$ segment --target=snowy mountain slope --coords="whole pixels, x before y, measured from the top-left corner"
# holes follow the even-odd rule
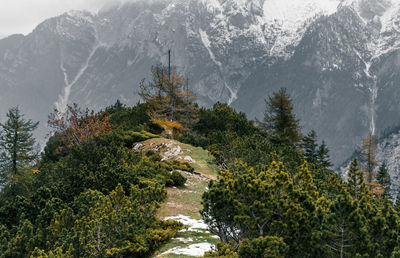
[[[397,81],[398,73],[398,36],[395,22],[391,24],[387,21],[395,21],[400,13],[398,2],[381,4],[377,1],[354,1],[341,3],[337,11],[329,16],[322,16],[309,25],[300,42],[296,47],[293,55],[288,60],[258,71],[247,83],[253,85],[254,89],[244,88],[237,95],[244,96],[233,105],[240,108],[250,101],[257,103],[255,108],[243,109],[252,117],[260,116],[264,108],[263,100],[267,94],[282,87],[287,87],[294,98],[296,108],[302,121],[305,130],[314,129],[319,133],[320,138],[327,140],[332,150],[332,155],[335,162],[342,160],[352,153],[355,146],[370,132],[379,132],[390,126],[396,125],[400,121],[394,113],[399,111],[399,106],[394,97],[399,90]],[[257,85],[257,81],[265,81],[264,85]]]
[[[270,0],[265,2],[263,6],[263,21],[267,32],[266,36],[268,39],[272,39],[272,45],[269,50],[271,55],[280,56],[286,56],[290,55],[292,51],[288,50],[288,47],[297,45],[301,39],[308,25],[321,15],[330,15],[336,12],[341,1],[335,0],[325,0],[321,1],[315,0],[309,0],[303,1],[299,0],[291,1]]]
[[[398,87],[400,62],[399,40],[400,0],[302,0],[158,0],[150,1],[140,0],[132,3],[105,8],[97,14],[75,11],[44,21],[28,36],[16,35],[0,40],[0,110],[5,110],[17,102],[35,120],[40,120],[44,133],[47,116],[54,106],[63,111],[68,103],[75,102],[97,109],[112,104],[118,99],[128,104],[135,104],[138,100],[138,84],[149,72],[151,66],[160,63],[166,63],[168,50],[172,50],[172,63],[190,79],[190,89],[194,91],[200,104],[208,106],[217,101],[227,102],[239,110],[246,112],[251,119],[262,116],[265,97],[282,87],[286,87],[292,95],[298,115],[302,122],[305,132],[314,128],[320,137],[328,141],[334,161],[338,163],[350,154],[357,143],[370,131],[379,131],[398,123],[400,87]]]

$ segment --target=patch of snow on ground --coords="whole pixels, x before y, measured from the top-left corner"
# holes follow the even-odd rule
[[[169,250],[159,255],[160,256],[167,254],[172,254],[192,256],[197,257],[204,256],[205,253],[213,250],[214,245],[207,243],[198,243],[183,247],[176,247]],[[179,216],[166,217],[165,220],[172,220],[180,222],[186,226],[188,226],[188,231],[192,231],[197,232],[200,230],[207,230],[208,226],[204,222],[203,220],[199,220],[193,219],[187,216],[181,215],[177,215]],[[182,238],[175,238],[184,243],[192,242],[194,240],[190,238],[187,239]],[[209,231],[204,231],[207,232]]]
[[[203,220],[199,220],[193,219],[187,216],[181,215],[177,215],[179,216],[166,217],[165,220],[172,220],[177,221],[185,225],[186,226],[188,226],[188,230],[191,231],[197,231],[198,229],[207,230],[208,228],[208,227]]]
[[[161,254],[161,256],[166,254],[173,253],[171,254],[185,255],[199,257],[204,256],[205,253],[211,251],[212,251],[213,247],[214,246],[208,243],[199,243],[197,244],[193,244],[187,247],[181,248],[177,247],[169,250]]]
[[[175,238],[175,239],[184,243],[193,242],[193,239],[191,238],[186,239],[184,238]]]

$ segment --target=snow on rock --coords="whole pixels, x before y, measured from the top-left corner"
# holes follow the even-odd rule
[[[215,64],[221,69],[222,65],[221,62],[217,61],[214,54],[211,49],[211,43],[208,36],[206,32],[201,29],[199,29],[199,33],[201,37],[201,39],[210,56],[210,57]]]
[[[221,3],[217,0],[200,0],[203,5],[206,6],[207,10],[211,12],[222,12],[223,9]]]
[[[339,0],[265,0],[263,7],[263,17],[265,25],[268,29],[266,33],[271,34],[266,37],[274,39],[270,50],[270,54],[279,56],[286,55],[286,47],[290,45],[297,45],[300,41],[306,29],[307,25],[317,18],[322,15],[330,15],[336,12],[341,1]]]
[[[75,18],[75,20],[83,22],[93,23],[93,18],[94,18],[93,14],[87,11],[73,10],[69,10],[71,11],[67,11],[64,15],[74,18]]]
[[[61,71],[63,72],[64,78],[65,87],[64,88],[62,94],[59,95],[58,99],[54,104],[57,110],[61,112],[61,113],[65,113],[67,110],[67,105],[68,105],[72,87],[78,82],[85,73],[88,68],[89,68],[90,62],[98,49],[100,45],[97,41],[97,37],[91,52],[75,77],[71,82],[69,82],[68,77],[68,75],[64,66],[63,61],[62,62],[60,66]],[[63,56],[61,53],[61,57]]]
[[[289,30],[296,30],[296,28],[292,28],[293,25],[297,27],[302,25],[306,20],[312,18],[318,14],[330,15],[336,12],[340,2],[339,0],[266,0],[263,7],[264,11],[264,18],[266,22],[271,22],[278,21],[281,25],[281,27]]]
[[[265,37],[269,40],[271,55],[282,56],[288,55],[286,48],[289,46],[298,44],[309,24],[322,15],[330,15],[335,13],[343,7],[350,7],[354,9],[366,26],[374,26],[380,23],[380,31],[376,36],[374,41],[370,43],[369,48],[372,53],[372,60],[389,51],[400,46],[400,40],[398,40],[400,32],[400,0],[372,0],[368,1],[354,0],[265,0],[263,7],[263,24],[267,28]],[[364,14],[366,9],[368,14],[372,12],[376,13],[369,18]],[[386,44],[391,41],[391,44]]]
[[[206,48],[213,62],[221,68],[221,57],[216,50],[220,47],[233,42],[237,39],[244,36],[254,38],[256,46],[265,50],[267,54],[279,57],[289,58],[293,53],[290,47],[296,46],[300,41],[308,25],[310,24],[321,15],[329,15],[335,13],[343,0],[233,0],[200,0],[200,2],[211,15],[212,19],[209,28],[203,28],[199,29],[198,33],[203,44]]]
[[[380,56],[400,47],[400,42],[399,38],[400,34],[400,0],[371,0],[367,1],[355,0],[348,0],[341,4],[351,7],[356,12],[367,28],[375,27],[376,33],[372,33],[372,39],[368,44],[368,48],[371,53],[370,61],[373,61]]]
[[[199,243],[197,244],[193,244],[183,248],[177,247],[169,250],[161,254],[160,256],[171,253],[174,254],[191,256],[198,257],[204,256],[205,253],[213,250],[213,245],[208,243]]]

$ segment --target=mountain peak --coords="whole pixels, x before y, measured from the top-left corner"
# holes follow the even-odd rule
[[[341,2],[338,0],[296,0],[290,1],[270,0],[263,3],[263,21],[268,30],[266,31],[268,36],[266,37],[274,39],[270,52],[272,55],[288,57],[292,54],[286,50],[288,47],[297,45],[302,37],[308,24],[309,24],[322,15],[330,15],[336,12]]]
[[[67,16],[83,20],[87,20],[92,21],[93,15],[91,12],[87,11],[73,10],[67,11],[69,12],[64,13],[64,16]]]

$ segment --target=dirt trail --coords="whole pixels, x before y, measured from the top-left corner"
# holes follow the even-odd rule
[[[172,140],[160,138],[154,138],[135,145],[135,149],[156,151],[162,156],[163,160],[176,160],[189,162],[195,170],[194,173],[182,172],[187,178],[185,186],[181,188],[172,187],[167,189],[167,200],[161,205],[158,216],[163,219],[170,219],[179,221],[188,227],[181,231],[176,238],[172,239],[159,250],[154,257],[194,257],[203,256],[205,252],[211,250],[218,240],[216,236],[214,236],[208,231],[207,226],[201,219],[200,211],[202,207],[201,202],[201,196],[206,191],[209,180],[216,180],[218,169],[213,158],[208,152],[201,148],[185,144]]]

